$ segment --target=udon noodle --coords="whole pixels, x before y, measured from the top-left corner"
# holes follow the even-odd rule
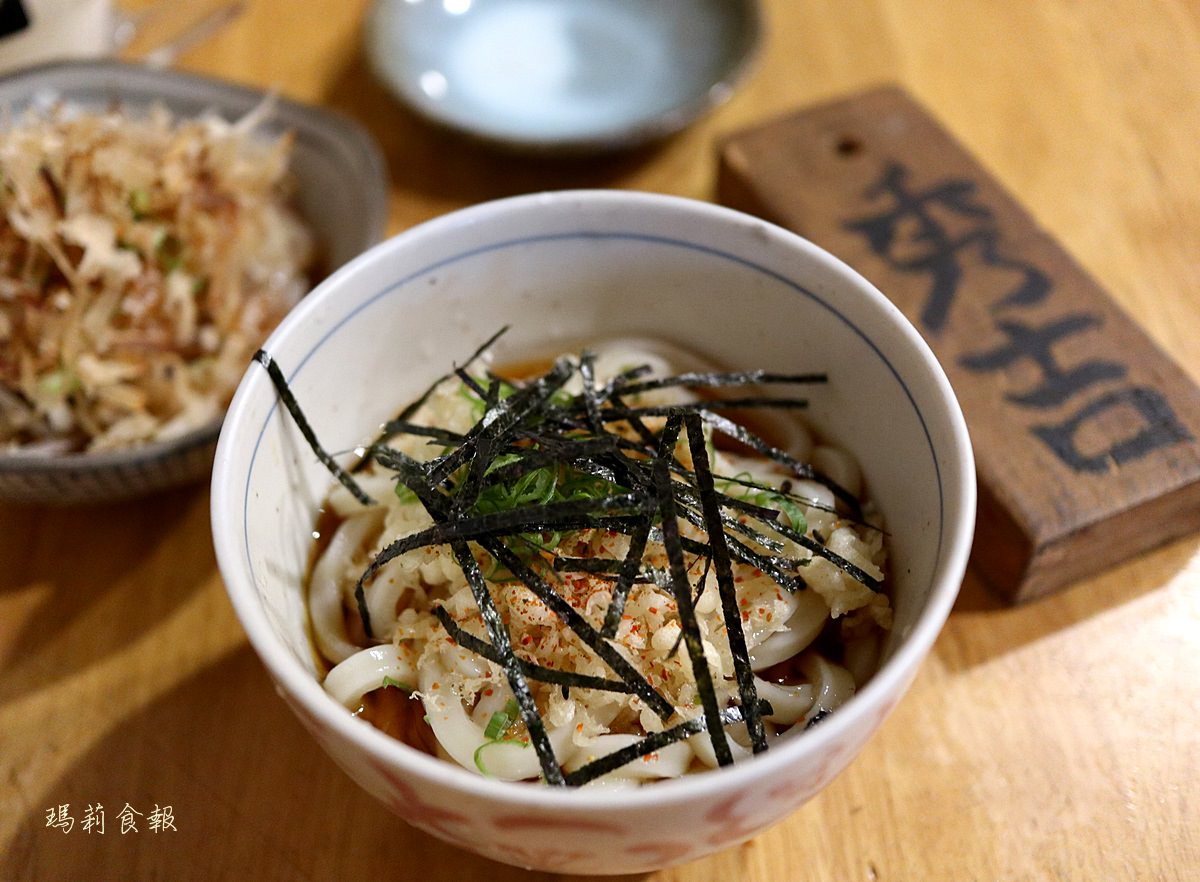
[[[454,447],[506,418],[520,384],[503,383],[483,367],[486,355],[435,385],[329,496],[307,588],[315,647],[329,666],[323,687],[349,710],[390,729],[381,708],[409,716],[406,738],[469,770],[504,780],[545,780],[557,765],[566,782],[627,787],[741,760],[786,734],[813,725],[846,701],[874,668],[880,634],[890,626],[891,610],[881,586],[886,556],[882,526],[869,507],[858,502],[863,483],[856,463],[846,451],[818,443],[787,408],[758,414],[766,444],[749,432],[730,444],[721,402],[703,380],[656,385],[646,377],[710,378],[686,354],[660,343],[625,339],[592,348],[594,355],[562,361],[570,380],[547,399],[595,409],[595,390],[629,389],[613,397],[628,419],[604,418],[632,471],[651,460],[647,437],[666,448],[678,510],[672,531],[662,510],[635,527],[594,501],[622,483],[589,458],[538,466],[531,451],[552,446],[543,436],[515,438],[484,468],[454,457]],[[543,508],[566,511],[571,506],[598,505],[594,525],[554,528],[527,517],[498,543],[490,521]],[[411,476],[441,469],[442,485],[474,499],[436,517],[441,498],[413,488]],[[717,550],[705,500],[719,502],[726,534]],[[479,525],[471,541],[456,539],[458,522]],[[631,761],[588,767],[620,750]],[[563,436],[574,444],[593,435],[582,427]],[[515,662],[508,664],[498,651],[506,635]],[[678,441],[664,443],[674,414]],[[713,734],[714,707],[724,736]],[[702,424],[701,452],[691,435]]]

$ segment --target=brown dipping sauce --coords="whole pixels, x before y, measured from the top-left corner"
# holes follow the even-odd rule
[[[438,744],[432,729],[424,720],[425,710],[421,701],[399,688],[387,687],[367,693],[363,698],[362,707],[354,714],[389,735],[410,746],[434,756],[438,756]]]

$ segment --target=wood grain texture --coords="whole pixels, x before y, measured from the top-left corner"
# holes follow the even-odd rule
[[[881,82],[898,82],[919,98],[1194,380],[1200,379],[1200,40],[1200,6],[1183,0],[1000,4],[959,0],[766,0],[770,36],[753,74],[725,107],[658,149],[598,161],[552,164],[492,154],[429,129],[396,107],[368,76],[357,45],[364,0],[251,0],[242,19],[182,60],[182,67],[264,86],[342,110],[366,124],[385,147],[391,169],[393,230],[489,197],[553,187],[613,185],[715,199],[716,144],[736,131]],[[207,492],[197,487],[138,504],[62,511],[0,507],[0,878],[7,880],[321,880],[347,878],[550,880],[469,856],[398,823],[332,765],[276,697],[229,608],[210,549]],[[1192,880],[1200,861],[1200,539],[1194,534],[1026,606],[1004,608],[972,576],[912,690],[858,760],[818,798],[751,844],[644,878],[644,882],[996,880]],[[97,800],[106,805],[109,828],[103,839],[45,828],[46,809],[68,802],[75,817]],[[140,810],[172,804],[178,832],[119,835],[113,820],[126,800]]]
[[[887,85],[739,131],[722,145],[718,185],[721,202],[771,220],[808,237],[866,275],[917,327],[940,360],[962,404],[972,439],[981,488],[973,562],[994,587],[1011,600],[1028,600],[1105,569],[1126,557],[1200,529],[1200,389],[972,157],[902,89]],[[1158,524],[1157,530],[1129,530],[1130,522]]]

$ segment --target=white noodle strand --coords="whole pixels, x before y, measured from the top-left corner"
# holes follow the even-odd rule
[[[791,595],[796,601],[796,610],[786,622],[786,629],[775,632],[760,644],[751,648],[749,652],[752,670],[758,672],[793,657],[807,647],[819,634],[828,620],[829,610],[824,600],[812,590],[800,590]]]
[[[326,691],[348,708],[355,709],[360,706],[363,696],[367,693],[384,686],[385,676],[411,691],[416,682],[416,673],[411,665],[399,656],[396,647],[389,645],[362,649],[337,665],[329,672],[323,684]]]
[[[755,676],[754,681],[758,697],[769,702],[772,707],[772,713],[763,718],[782,725],[793,725],[810,710],[814,701],[814,690],[811,684],[790,685],[770,683]]]
[[[629,763],[617,770],[601,777],[616,780],[647,780],[679,777],[686,772],[694,756],[694,752],[687,741],[677,741]],[[608,734],[589,739],[566,765],[567,772],[574,771],[590,762],[642,741],[641,736],[626,734]]]
[[[805,677],[813,684],[814,696],[813,705],[804,717],[805,725],[819,713],[830,712],[841,706],[854,695],[856,688],[853,677],[846,668],[831,662],[816,652],[808,651],[801,656],[799,666]]]
[[[336,531],[325,552],[313,569],[309,591],[309,607],[315,641],[322,655],[328,660],[336,664],[356,653],[360,648],[348,640],[344,621],[343,586],[347,583],[346,574],[347,565],[377,525],[376,513],[370,511],[342,523]],[[349,585],[353,586],[355,580],[349,580]]]
[[[535,778],[540,774],[541,766],[536,750],[527,744],[497,741],[486,736],[484,727],[477,725],[468,715],[459,697],[453,693],[445,683],[447,672],[439,656],[437,664],[425,664],[419,675],[419,696],[424,704],[429,724],[443,749],[459,766],[479,773],[482,765],[489,777],[511,781]],[[572,757],[577,749],[571,740],[571,725],[548,728],[547,733],[557,761],[562,764]]]

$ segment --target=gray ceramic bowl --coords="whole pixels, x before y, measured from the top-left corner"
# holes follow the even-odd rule
[[[763,30],[757,0],[670,0],[663,2],[629,0],[376,0],[366,20],[364,47],[375,74],[396,97],[433,122],[508,149],[561,153],[575,153],[634,147],[673,134],[727,98],[757,52]]]
[[[291,167],[298,182],[297,194],[300,210],[315,232],[326,269],[332,271],[380,240],[387,223],[388,183],[384,161],[374,141],[357,123],[328,111],[279,98],[265,127],[268,132],[292,131],[295,136]],[[221,423],[217,422],[179,438],[122,451],[93,454],[44,455],[0,453],[0,500],[44,504],[76,504],[133,498],[207,477]],[[118,103],[134,112],[155,103],[163,104],[177,116],[190,117],[212,110],[231,120],[244,114],[263,101],[264,92],[209,78],[109,61],[56,63],[27,69],[0,78],[0,107],[14,118],[30,107],[48,107],[59,101],[82,107],[103,107]]]

